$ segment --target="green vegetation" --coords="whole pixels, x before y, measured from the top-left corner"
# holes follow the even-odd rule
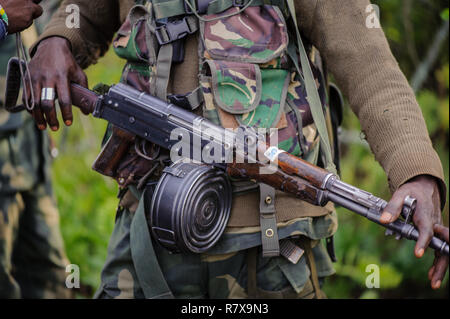
[[[103,121],[84,116],[78,109],[74,108],[74,124],[69,128],[64,128],[56,133],[52,133],[59,150],[59,155],[53,163],[54,187],[61,215],[61,226],[68,256],[71,262],[80,265],[80,275],[84,293],[88,296],[99,286],[101,269],[106,258],[108,240],[114,226],[115,213],[118,203],[117,195],[118,189],[116,182],[110,178],[104,177],[91,169],[92,164],[100,150],[101,142],[107,123]],[[87,70],[90,88],[100,82],[107,84],[117,83],[120,78],[123,61],[117,58],[111,50],[100,62]]]
[[[54,187],[61,214],[62,230],[69,259],[80,266],[81,280],[84,288],[81,297],[89,297],[99,284],[101,268],[106,257],[108,239],[112,231],[117,203],[117,187],[115,182],[91,170],[91,166],[100,149],[100,144],[106,126],[106,122],[86,117],[75,110],[73,127],[52,134],[59,149],[59,154],[54,163]],[[383,229],[343,209],[338,210],[340,227],[335,238],[338,261],[335,265],[337,274],[326,281],[324,289],[328,296],[334,298],[448,298],[448,274],[444,282],[444,288],[434,292],[430,287],[427,274],[434,256],[429,250],[423,260],[417,260],[413,255],[413,242],[397,241],[390,237],[385,237]],[[427,54],[434,36],[448,17],[448,1],[407,1],[385,0],[374,2],[380,6],[381,21],[393,51],[407,77],[411,78]],[[436,59],[428,71],[426,79],[417,95],[431,138],[444,166],[447,186],[449,173],[449,80],[448,35]],[[362,143],[344,143],[342,147],[342,179],[385,199],[390,197],[385,174],[367,147]],[[118,82],[123,62],[110,51],[99,63],[89,68],[87,72],[91,89],[98,82],[109,84]],[[379,265],[381,274],[380,289],[365,289],[366,267],[369,263]],[[357,137],[360,131],[359,122],[353,113],[346,106],[343,128],[346,132],[354,132]],[[447,204],[444,210],[444,219],[447,226],[449,209],[447,193]]]
[[[441,289],[434,292],[430,287],[427,274],[435,255],[429,250],[420,261],[413,256],[414,243],[407,241],[397,241],[391,237],[385,237],[383,229],[339,207],[338,211],[340,227],[335,237],[338,261],[335,265],[337,274],[327,281],[324,290],[331,298],[448,298],[448,273]],[[385,0],[373,2],[380,6],[380,19],[394,54],[407,78],[411,79],[430,48],[433,38],[444,22],[448,20],[448,2],[440,1],[403,1]],[[449,173],[449,77],[448,36],[441,48],[437,59],[431,68],[421,90],[416,95],[426,121],[430,136],[444,167],[447,186]],[[361,143],[342,144],[342,170],[341,179],[386,199],[390,198],[386,177],[383,170],[367,147]],[[367,289],[365,283],[367,274],[365,270],[368,264],[376,264],[380,266],[380,289]],[[345,131],[356,132],[359,136],[360,126],[356,117],[347,106],[342,127]],[[447,203],[443,211],[444,223],[448,225],[449,208],[447,192]]]

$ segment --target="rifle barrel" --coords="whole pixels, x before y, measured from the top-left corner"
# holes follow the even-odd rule
[[[417,241],[419,234],[418,230],[412,225],[399,220],[392,223],[386,224],[381,223],[380,220],[381,212],[364,206],[352,200],[335,193],[326,190],[325,195],[330,201],[362,216],[377,224],[393,231],[394,233],[399,234],[406,239]],[[437,237],[433,236],[429,244],[429,247],[439,252],[448,256],[449,254],[449,245],[444,241]]]

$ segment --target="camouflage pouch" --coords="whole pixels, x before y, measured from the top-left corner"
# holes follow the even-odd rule
[[[144,6],[138,5],[131,9],[125,21],[119,30],[113,42],[113,47],[116,54],[127,61],[122,75],[121,82],[126,83],[142,91],[149,92],[151,85],[150,81],[153,69],[156,62],[156,56],[157,42],[152,32],[151,19],[151,15]]]
[[[234,7],[218,14],[205,15],[200,25],[201,36],[200,49],[201,71],[200,82],[204,97],[203,115],[215,123],[227,128],[237,128],[240,124],[257,128],[277,128],[278,147],[296,156],[303,156],[313,161],[317,160],[317,150],[313,151],[316,144],[317,134],[311,117],[304,87],[289,57],[288,51],[289,39],[287,27],[284,17],[278,7],[269,5],[249,7],[242,11],[238,8]],[[302,123],[308,123],[307,127],[303,127]],[[270,143],[270,135],[266,136]]]
[[[278,58],[286,51],[288,43],[288,37],[286,24],[283,15],[277,7],[268,5],[250,7],[239,13],[240,9],[237,7],[233,7],[221,13],[204,16],[205,21],[202,21],[200,30],[202,35],[204,47],[208,57],[215,60],[222,60],[264,64]]]

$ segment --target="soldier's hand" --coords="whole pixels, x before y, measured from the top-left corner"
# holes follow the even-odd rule
[[[421,258],[429,244],[434,234],[435,225],[442,225],[440,205],[440,196],[437,182],[434,177],[427,175],[419,175],[410,180],[397,189],[385,209],[381,217],[381,222],[386,224],[394,221],[400,216],[404,200],[407,195],[417,199],[417,204],[415,212],[413,216],[413,221],[419,232],[419,236],[414,250],[416,258]],[[440,286],[439,278],[442,280],[449,262],[448,257],[436,253],[434,264],[433,277],[436,280],[431,282],[434,289]]]
[[[85,74],[76,62],[72,54],[70,44],[67,39],[60,37],[50,37],[40,42],[32,59],[29,64],[35,102],[35,107],[32,112],[34,118],[39,129],[44,130],[48,124],[53,131],[58,130],[59,126],[54,100],[50,99],[41,100],[41,93],[43,88],[52,89],[56,94],[60,106],[62,118],[66,125],[71,125],[73,120],[71,96],[70,95],[70,83],[73,82],[87,88],[88,87],[87,78]],[[30,94],[26,97],[30,100]]]
[[[438,289],[440,286],[448,268],[449,260],[449,256],[442,256],[439,252],[435,252],[436,257],[434,260],[433,264],[428,273],[428,277],[431,283],[431,287],[434,289]],[[443,226],[436,223],[433,228],[436,236],[449,243],[449,228]]]
[[[0,0],[0,3],[4,9],[8,17],[8,33],[11,34],[22,31],[30,26],[34,22],[32,21],[42,15],[43,11],[42,7],[37,4],[42,1],[40,0]]]

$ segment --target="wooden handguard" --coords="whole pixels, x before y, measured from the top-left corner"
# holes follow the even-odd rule
[[[228,164],[227,169],[228,174],[235,177],[248,178],[270,185],[275,188],[294,195],[298,198],[315,205],[322,205],[319,193],[326,178],[330,173],[323,169],[313,165],[306,161],[281,150],[277,149],[277,154],[275,159],[267,155],[258,159],[257,164],[253,163],[236,163]],[[258,154],[265,154],[271,148],[263,141],[258,141]],[[270,161],[275,165],[268,166]],[[264,170],[268,171],[265,174]]]
[[[98,100],[98,95],[94,92],[81,86],[77,84],[71,83],[70,88],[71,97],[73,105],[78,107],[86,115],[91,113],[94,111],[96,104]]]

